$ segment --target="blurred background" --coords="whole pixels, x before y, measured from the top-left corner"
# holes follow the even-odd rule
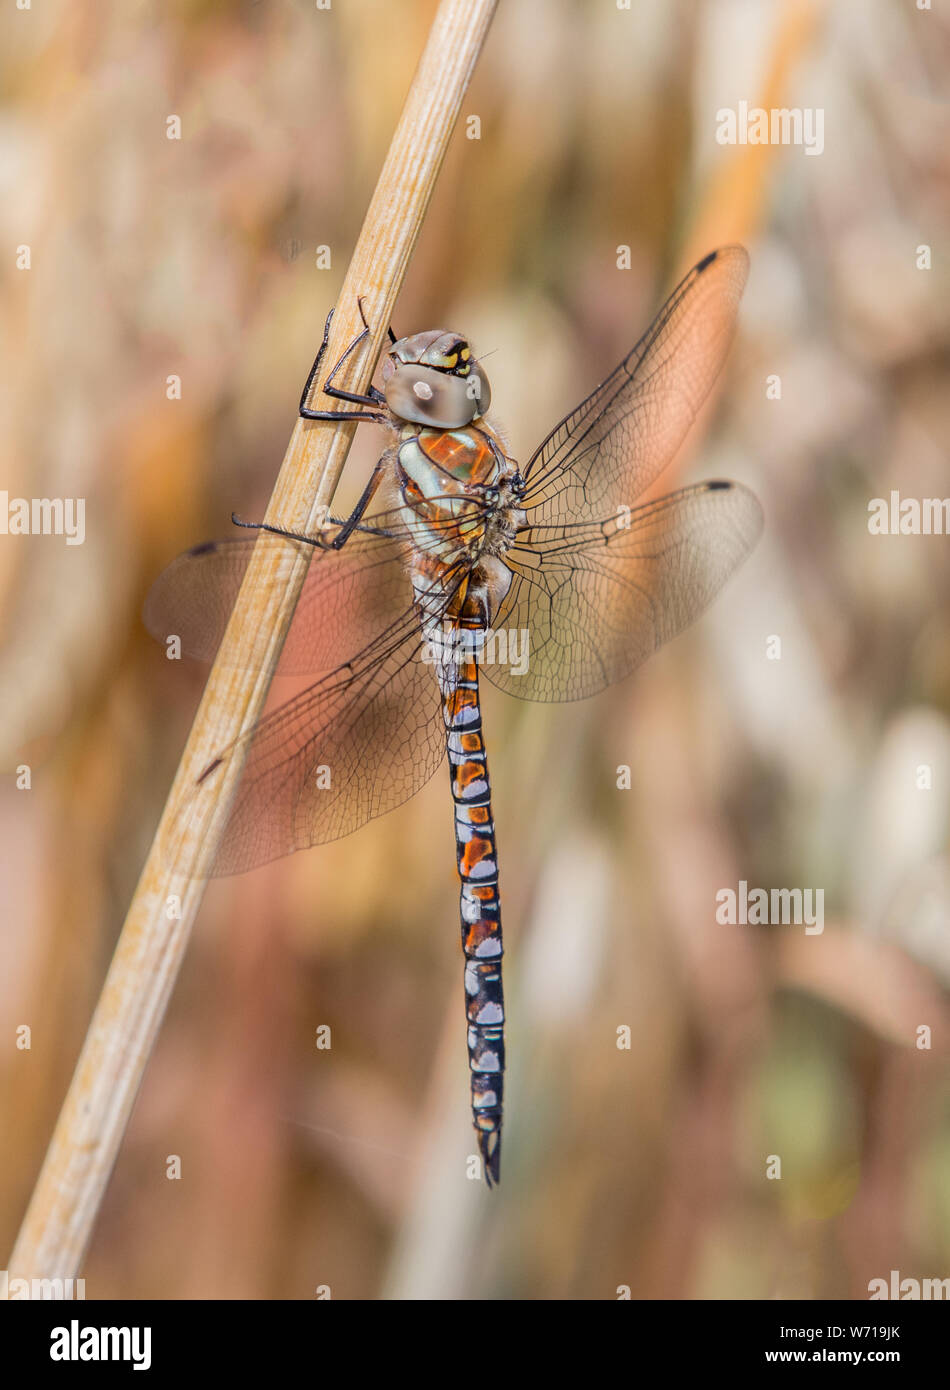
[[[481,58],[396,315],[397,333],[439,324],[466,331],[489,361],[495,408],[520,459],[630,348],[677,275],[714,245],[741,240],[753,260],[737,339],[713,407],[663,484],[717,475],[742,479],[762,498],[767,528],[758,549],[704,620],[625,683],[584,704],[537,707],[484,691],[506,927],[509,1073],[502,1187],[493,1195],[465,1176],[470,1126],[451,808],[442,774],[409,804],[348,839],[210,886],[84,1265],[88,1297],[307,1298],[327,1284],[336,1298],[617,1298],[866,1298],[871,1278],[950,1276],[950,859],[950,561],[945,537],[869,535],[870,498],[949,496],[950,27],[912,0],[763,4],[733,0],[504,0]],[[0,1245],[10,1251],[203,685],[201,668],[166,660],[139,621],[147,588],[175,553],[264,510],[328,308],[332,306],[435,7],[431,0],[359,0],[322,11],[308,0],[75,0],[3,12],[0,51],[2,488],[12,497],[85,497],[86,542],[4,536],[0,542],[0,1127]],[[825,931],[718,924],[717,891],[749,885],[824,889]],[[717,144],[717,111],[739,105],[822,109],[825,149]],[[381,439],[369,428],[355,440],[336,508],[356,499]],[[182,1179],[166,1179],[167,1155],[181,1155]],[[166,399],[168,374],[181,376],[182,400]]]

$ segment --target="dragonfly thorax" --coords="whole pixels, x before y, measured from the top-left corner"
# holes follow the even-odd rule
[[[462,428],[486,413],[491,399],[490,386],[482,368],[472,354],[467,340],[452,332],[436,329],[405,337],[393,344],[385,360],[382,371],[383,389],[389,409],[401,420],[448,429]]]
[[[418,428],[410,423],[404,424],[396,454],[397,476],[407,510],[407,524],[416,547],[448,565],[465,557],[472,562],[485,555],[502,557],[526,519],[521,504],[524,485],[515,462],[507,457],[495,432],[484,423],[456,429]]]

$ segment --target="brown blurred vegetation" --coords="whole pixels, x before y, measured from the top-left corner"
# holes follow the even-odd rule
[[[489,361],[496,409],[520,456],[626,352],[674,275],[715,243],[741,239],[753,257],[740,334],[707,431],[678,471],[742,478],[762,497],[768,525],[758,551],[707,618],[629,681],[587,704],[543,708],[485,695],[505,903],[510,1069],[502,1187],[492,1196],[464,1177],[469,1128],[451,819],[445,778],[353,838],[211,887],[84,1266],[89,1297],[308,1297],[327,1283],[336,1297],[612,1298],[623,1283],[638,1297],[866,1297],[870,1277],[950,1274],[950,1086],[947,1074],[950,871],[950,562],[945,538],[868,536],[869,497],[948,495],[950,34],[941,16],[894,4],[637,3],[625,13],[606,0],[505,0],[482,57],[397,314],[399,333],[439,324],[466,330]],[[323,12],[303,0],[146,4],[78,0],[4,14],[0,66],[2,478],[11,496],[85,496],[87,543],[4,537],[0,546],[0,722],[2,1243],[12,1244],[201,687],[201,672],[166,662],[138,621],[147,586],[174,553],[264,508],[325,315],[333,302],[435,5],[424,0],[364,0]],[[824,108],[825,153],[716,145],[715,110],[739,102]],[[716,924],[715,893],[742,880],[763,887],[824,887],[826,931]],[[356,497],[378,443],[369,430],[353,445],[338,509]],[[16,270],[11,247],[31,245],[32,269]],[[315,1050],[318,1025],[332,1026],[333,1051]],[[165,1179],[167,1155],[182,1156],[182,1181]],[[782,1181],[764,1179],[769,1154],[782,1156]],[[934,767],[933,790],[916,790],[919,765]],[[314,268],[317,245],[332,247],[332,270]],[[915,268],[919,244],[933,247],[933,270]],[[782,637],[782,661],[765,660],[769,635]],[[933,1050],[914,1047],[920,1024],[933,1028]],[[182,141],[165,139],[168,115],[181,116]],[[632,790],[616,790],[618,765],[632,766]],[[182,401],[165,398],[170,373],[183,379]],[[768,375],[781,376],[782,401],[766,400]],[[15,789],[20,764],[33,768],[30,792]],[[616,269],[618,245],[631,246],[632,270]]]

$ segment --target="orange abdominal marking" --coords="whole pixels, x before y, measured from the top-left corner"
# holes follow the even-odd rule
[[[456,718],[465,710],[474,708],[476,704],[476,692],[464,689],[460,689],[453,692],[447,699],[447,704],[451,714]]]
[[[470,875],[474,868],[483,860],[492,856],[493,852],[493,846],[491,840],[474,837],[468,841],[460,858],[460,864],[463,871],[466,875]]]
[[[463,939],[463,948],[468,955],[475,955],[484,943],[498,936],[500,932],[500,923],[488,921],[479,921],[468,930]]]
[[[465,788],[473,782],[484,777],[484,768],[480,763],[470,762],[465,762],[458,765],[456,772],[456,780],[461,788]]]

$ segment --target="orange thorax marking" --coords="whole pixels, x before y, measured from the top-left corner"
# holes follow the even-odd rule
[[[423,429],[418,436],[420,448],[431,461],[460,482],[479,485],[491,482],[497,469],[496,456],[486,436],[479,430],[473,428],[459,431],[439,431],[431,429]]]

